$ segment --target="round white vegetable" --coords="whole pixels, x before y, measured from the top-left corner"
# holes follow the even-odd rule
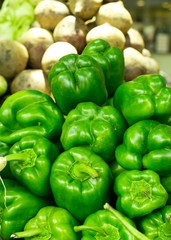
[[[130,28],[127,33],[126,36],[126,42],[125,47],[131,47],[136,49],[140,52],[142,52],[143,48],[144,50],[144,44],[145,46],[143,38],[139,31],[133,28]]]
[[[50,30],[54,30],[55,27],[57,23],[70,13],[69,9],[66,4],[60,1],[46,0],[42,1],[36,6],[34,13],[35,17],[35,19],[38,21],[42,28],[44,28]]]
[[[59,59],[65,55],[73,53],[77,54],[77,51],[75,47],[69,43],[65,42],[56,42],[47,48],[47,49],[44,54],[42,58],[42,62],[41,62],[43,70],[48,76],[49,72],[54,64],[59,61]]]
[[[131,28],[133,21],[131,15],[125,7],[122,1],[117,1],[119,2],[114,2],[103,4],[99,9],[96,16],[96,21],[97,25],[100,25],[105,23],[106,22],[110,23],[113,26],[119,29],[120,29],[125,35],[130,28]]]
[[[54,41],[52,35],[48,30],[41,28],[33,27],[35,28],[31,28],[26,32],[25,32],[19,41],[26,47],[29,54],[29,67],[34,69],[38,69],[42,68],[41,64],[41,60],[43,55],[45,51],[50,45],[54,43]]]
[[[79,17],[83,19],[84,20],[91,19],[97,12],[99,8],[102,4],[103,0],[69,0],[69,3],[70,9],[73,14],[74,15]]]
[[[78,53],[81,53],[84,48],[86,45],[86,40],[87,28],[83,20],[77,17],[70,15],[61,20],[56,26],[54,30],[53,35],[55,42],[59,41],[63,41],[67,42],[71,44],[77,49]]]
[[[43,70],[39,69],[26,69],[22,71],[12,80],[10,87],[10,90],[12,94],[19,91],[24,90],[30,90],[28,89],[38,90],[47,94],[50,94],[50,88],[47,76],[43,72]]]
[[[159,74],[160,70],[159,64],[158,63],[154,58],[145,56],[144,59],[145,57],[146,69],[146,74]]]
[[[150,50],[149,50],[145,48],[142,50],[142,52],[143,56],[147,57],[151,57],[151,53]]]
[[[124,48],[123,54],[124,52],[125,68],[125,77],[124,75],[125,81],[130,81],[135,78],[141,75],[146,74],[146,64],[145,57],[137,50],[133,48],[129,47],[125,49]]]
[[[28,52],[25,46],[17,41],[11,40],[0,40],[0,75],[7,79],[10,79],[14,77],[20,72],[26,68],[28,61],[28,56],[29,58]]]
[[[96,39],[100,38],[106,40],[112,46],[114,46],[120,48],[121,50],[124,49],[126,39],[125,38],[124,34],[118,29],[114,27],[107,23],[97,26],[91,29],[88,33],[86,37],[86,39],[87,43],[88,43]]]

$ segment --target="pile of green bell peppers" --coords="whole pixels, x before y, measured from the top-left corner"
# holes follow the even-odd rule
[[[123,52],[116,47],[111,47],[107,40],[97,39],[88,44],[80,55],[76,54],[69,54],[61,58],[51,69],[48,77],[53,97],[36,90],[22,90],[7,97],[0,108],[0,239],[5,240],[21,238],[27,240],[41,239],[48,240],[121,240],[167,240],[171,239],[171,89],[166,86],[165,79],[159,74],[142,75],[129,82],[124,82],[124,59]]]

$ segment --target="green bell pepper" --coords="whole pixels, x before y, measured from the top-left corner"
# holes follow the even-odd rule
[[[99,210],[89,215],[85,220],[83,224],[84,225],[76,226],[75,225],[74,230],[77,232],[82,231],[82,236],[81,240],[103,240],[101,239],[110,240],[114,240],[112,239],[118,240],[122,239],[127,240],[137,240],[137,238],[130,233],[123,225],[110,211],[103,209],[104,210]],[[136,227],[133,221],[123,215],[122,215],[125,220],[129,222],[132,226]]]
[[[51,194],[50,184],[49,181],[52,163],[53,164],[59,154],[59,151],[55,144],[54,144],[47,139],[41,136],[35,135],[29,135],[22,138],[11,147],[9,151],[9,154],[2,158],[0,158],[0,166],[5,163],[9,162],[11,172],[15,179],[21,184],[25,186],[28,190],[36,195],[41,196],[47,196]]]
[[[13,144],[17,141],[19,141],[21,137],[32,134],[37,134],[45,137],[51,140],[56,140],[60,136],[62,128],[63,121],[64,121],[62,113],[53,101],[51,97],[42,92],[34,90],[23,90],[13,94],[6,99],[3,103],[0,109],[0,141],[9,144]]]
[[[75,109],[71,110],[69,114],[67,115],[64,123],[62,128],[61,141],[64,149],[67,150],[73,147],[79,146],[83,145],[86,146],[97,154],[101,156],[106,162],[111,162],[114,158],[115,149],[118,144],[121,143],[124,132],[126,129],[127,125],[124,119],[118,110],[111,106],[107,106],[101,107],[91,102],[84,102],[77,105]]]
[[[64,114],[66,115],[71,109],[75,108],[78,103],[83,102],[93,102],[99,105],[104,104],[108,96],[105,84],[105,79],[103,71],[98,63],[91,57],[87,55],[68,54],[60,59],[51,69],[49,75],[49,80],[53,96],[54,96],[56,103]]]
[[[118,86],[122,84],[124,79],[124,60],[123,51],[116,47],[111,47],[109,43],[106,41],[102,39],[96,39],[87,44],[82,53],[90,56],[94,58],[100,65],[103,70],[105,78],[106,87],[108,92],[108,97],[113,97],[114,93]]]
[[[159,122],[152,120],[143,120],[134,124],[127,129],[124,134],[123,139],[123,144],[117,146],[115,153],[116,161],[124,168],[128,170],[139,169],[150,169],[155,171],[161,176],[171,175],[171,126],[164,124],[160,124]]]
[[[167,240],[171,239],[171,205],[167,205],[162,208],[151,213],[141,219],[139,224],[139,228],[141,232],[151,239],[156,240]]]
[[[97,155],[93,152],[85,148],[81,147],[76,147],[68,150],[60,154],[52,166],[50,180],[51,187],[54,198],[57,206],[65,208],[71,212],[71,214],[79,220],[82,221],[90,214],[102,208],[103,204],[110,199],[110,196],[112,187],[111,174],[110,169],[108,165],[101,157]]]
[[[171,173],[170,176],[165,176],[161,177],[161,183],[168,193],[171,193]]]
[[[151,170],[146,170],[142,171],[136,170],[129,170],[131,171],[126,171],[117,176],[114,183],[114,191],[117,196],[116,207],[118,210],[126,214],[129,218],[140,217],[150,213],[154,210],[164,206],[168,199],[168,194],[164,188],[161,184],[159,175],[155,172]]]
[[[14,239],[22,238],[30,240],[34,239],[63,240],[79,240],[81,235],[75,232],[74,233],[73,227],[79,224],[77,220],[65,209],[53,206],[47,206],[40,209],[36,216],[29,220],[26,224],[23,232],[18,232],[14,233],[11,237],[16,238]]]
[[[123,226],[124,227],[134,236],[136,240],[149,240],[149,238],[147,237],[133,226],[134,225],[130,223],[130,219],[127,219],[124,215],[123,217],[122,213],[113,208],[109,203],[107,203],[104,205],[104,209],[105,209],[112,213],[112,214]],[[113,238],[109,238],[109,240],[113,240]],[[126,239],[124,238],[118,238],[121,239]],[[131,237],[130,239],[132,239]]]
[[[0,237],[4,240],[10,240],[10,236],[15,232],[22,231],[24,227],[24,226],[28,220],[36,215],[39,210],[40,209],[45,206],[48,205],[48,201],[45,199],[38,197],[34,195],[28,191],[22,186],[21,186],[16,182],[12,180],[6,179],[4,179],[4,186],[1,181],[0,184]]]
[[[112,176],[115,181],[115,179],[116,177],[122,173],[122,172],[127,171],[126,169],[122,167],[115,161],[113,161],[110,165]]]
[[[168,194],[168,199],[167,204],[171,205],[171,193]]]
[[[165,81],[163,77],[157,74],[150,74],[148,75],[142,75],[134,79],[119,86],[115,92],[113,100],[114,100],[114,106],[122,113],[129,125],[131,125],[138,121],[146,119],[153,119],[165,124],[171,125],[171,88],[167,87]]]
[[[3,142],[0,142],[0,157],[5,156],[7,153],[8,155],[9,150],[11,146]]]
[[[114,97],[111,97],[107,99],[105,104],[104,105],[115,107],[114,105],[113,98]]]

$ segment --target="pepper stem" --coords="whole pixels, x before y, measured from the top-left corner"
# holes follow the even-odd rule
[[[13,153],[15,154],[10,154],[6,156],[7,161],[11,161],[15,160],[19,161],[17,160],[23,160],[21,161],[25,160],[24,161],[28,159],[28,154],[24,153]]]
[[[28,157],[29,156],[25,153],[17,153],[13,154],[10,154],[4,157],[0,157],[0,173],[6,166],[8,161],[11,161],[15,160],[20,161],[20,160],[25,161],[27,161]]]
[[[42,233],[42,230],[39,228],[35,229],[32,229],[21,232],[19,232],[15,233],[10,236],[11,237],[16,239],[17,238],[23,238],[30,237],[38,235]]]
[[[151,240],[145,236],[145,235],[140,232],[129,223],[127,222],[121,214],[107,203],[104,205],[104,209],[108,210],[123,224],[126,229],[128,229],[129,232],[136,237],[137,240]]]
[[[85,230],[88,230],[97,232],[103,236],[105,237],[106,235],[105,231],[100,227],[94,226],[94,227],[83,225],[79,225],[81,226],[74,226],[74,231],[77,232]]]
[[[85,174],[87,174],[93,178],[95,178],[99,177],[99,175],[97,171],[95,169],[88,165],[84,163],[78,163],[80,164],[75,164],[73,168],[73,173],[77,178],[81,178],[85,176]]]

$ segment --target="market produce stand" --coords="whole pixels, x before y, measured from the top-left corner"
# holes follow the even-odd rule
[[[164,77],[159,74],[159,66],[145,49],[143,39],[137,31],[132,29],[133,20],[121,1],[112,2],[100,1],[73,1],[61,2],[53,0],[33,1],[16,1],[16,5],[9,0],[5,0],[0,12],[1,19],[0,26],[0,31],[4,32],[5,24],[12,27],[11,16],[18,22],[24,16],[28,21],[24,29],[14,25],[0,42],[1,63],[0,93],[2,98],[0,110],[0,239],[9,240],[14,238],[31,239],[88,240],[120,240],[148,240],[153,239],[170,240],[171,234],[171,90]],[[70,28],[72,35],[62,36],[58,28],[67,28],[68,35]],[[31,10],[26,18],[28,10],[18,15],[16,10],[27,9]],[[54,10],[54,16],[48,16],[48,9]],[[14,12],[7,19],[4,11]],[[106,15],[106,9],[111,9],[115,13]],[[109,38],[109,32],[115,35]],[[50,24],[43,17],[49,18]],[[58,14],[60,9],[64,15]],[[67,26],[69,20],[71,25]]]

